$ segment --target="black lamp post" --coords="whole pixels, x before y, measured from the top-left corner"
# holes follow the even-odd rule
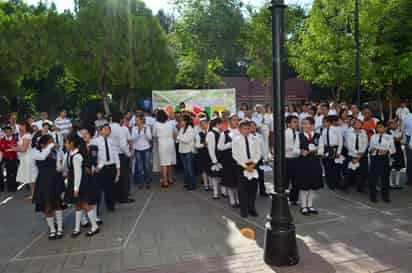
[[[273,103],[274,109],[273,113],[275,137],[274,175],[275,193],[271,195],[272,203],[270,214],[268,217],[265,230],[264,256],[264,260],[268,265],[277,266],[285,266],[298,264],[299,260],[296,239],[295,227],[292,222],[292,218],[289,207],[287,197],[283,188],[282,184],[285,179],[285,127],[284,104],[285,100],[284,81],[284,74],[286,62],[286,58],[284,54],[284,14],[286,7],[283,0],[272,0],[270,8],[272,16],[272,20],[273,82]]]
[[[356,66],[355,70],[356,78],[356,101],[358,106],[361,106],[361,90],[360,59],[360,42],[359,35],[360,37],[359,24],[359,0],[355,0],[355,10],[354,14],[355,32],[355,40],[356,60]]]

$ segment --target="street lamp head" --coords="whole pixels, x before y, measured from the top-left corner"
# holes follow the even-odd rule
[[[277,8],[285,8],[287,7],[284,2],[284,0],[271,0],[271,2],[269,6],[270,11],[271,10],[275,10]]]

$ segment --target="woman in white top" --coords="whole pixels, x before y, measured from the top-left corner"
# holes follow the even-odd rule
[[[176,130],[171,122],[168,122],[168,117],[165,111],[159,110],[157,114],[156,121],[153,128],[153,136],[157,139],[158,143],[159,161],[160,161],[161,175],[162,177],[160,182],[162,187],[167,187],[171,184],[173,184],[172,179],[172,165],[176,164],[175,138],[176,133],[175,130]]]
[[[151,152],[151,144],[152,138],[151,129],[145,125],[145,118],[142,114],[135,117],[135,121],[136,125],[132,129],[132,133],[131,135],[135,152],[135,172],[134,174],[135,184],[139,185],[139,189],[143,189],[145,185],[148,190],[151,186],[151,162],[150,158]]]
[[[27,199],[32,199],[34,188],[33,184],[35,183],[37,176],[38,171],[34,161],[32,157],[32,148],[31,144],[32,140],[32,128],[29,123],[23,122],[19,124],[20,137],[17,146],[14,150],[18,152],[18,157],[20,162],[17,173],[16,181],[23,184],[30,185],[31,189],[31,194]]]
[[[195,190],[196,186],[196,177],[194,167],[194,156],[193,154],[195,138],[195,134],[191,118],[189,115],[184,115],[180,123],[180,129],[177,138],[179,145],[179,152],[181,159],[184,171],[184,187],[190,191]]]

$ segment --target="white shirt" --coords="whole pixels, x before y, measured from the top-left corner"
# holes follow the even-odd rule
[[[262,134],[261,134],[257,132],[253,135],[254,134],[251,134],[259,147],[260,145],[260,149],[262,156],[262,158],[265,162],[268,158],[268,153],[266,153],[264,152],[265,148],[265,146]]]
[[[411,113],[407,115],[406,115],[403,121],[403,131],[406,136],[412,136],[412,115]]]
[[[390,154],[394,154],[396,151],[393,138],[392,136],[385,133],[386,134],[381,135],[379,134],[375,134],[371,137],[369,149],[372,155],[377,155],[377,152],[372,150],[374,149],[378,149],[383,150],[390,153]]]
[[[219,138],[217,147],[219,151],[224,151],[228,150],[232,148],[232,141],[225,143],[226,141],[226,136],[225,132],[222,132]],[[229,134],[230,136],[230,131]]]
[[[287,128],[285,131],[285,154],[286,158],[298,158],[300,155],[300,143],[299,134],[295,129],[295,133],[291,128]]]
[[[315,131],[318,130],[323,127],[323,120],[324,116],[322,115],[317,115],[315,118]]]
[[[178,148],[178,152],[184,154],[193,152],[195,144],[195,132],[192,126],[188,126],[186,130],[183,128],[180,129],[178,134],[177,136],[177,140],[179,144]]]
[[[206,136],[206,142],[209,155],[211,160],[213,164],[218,163],[218,160],[216,154],[216,145],[217,145],[215,137],[215,133],[214,133],[211,131],[210,130]],[[214,131],[220,134],[216,128],[213,128]]]
[[[409,109],[406,107],[398,107],[396,111],[396,115],[399,119],[399,120],[403,121],[406,116],[410,113]]]
[[[43,161],[44,160],[48,157],[51,151],[55,146],[55,144],[51,143],[45,148],[41,150],[41,151],[37,149],[33,149],[31,156],[33,160]],[[61,152],[57,151],[56,166],[56,170],[59,171],[59,172],[63,170],[64,165],[63,164],[64,156]]]
[[[239,119],[243,120],[245,118],[245,114],[244,111],[240,110],[240,112],[239,110],[237,114],[239,118]]]
[[[57,117],[55,121],[55,124],[58,129],[59,127],[60,133],[64,136],[65,136],[69,134],[72,127],[72,124],[70,119],[66,118],[62,119],[61,117]]]
[[[250,157],[249,159],[247,156],[247,150],[246,145],[245,136],[241,135],[237,135],[233,140],[232,145],[232,154],[233,158],[237,163],[240,166],[245,167],[245,164],[248,163],[252,162],[256,164],[259,162],[262,157],[261,147],[254,137],[252,135],[248,135],[247,138],[249,143]]]
[[[151,129],[146,126],[144,126],[143,130],[139,131],[139,128],[135,126],[135,127],[132,128],[131,138],[133,142],[133,146],[135,150],[140,151],[150,149],[151,145],[152,136]]]
[[[33,123],[37,126],[35,127],[39,127],[37,128],[41,129],[43,128],[43,124],[46,123],[48,123],[51,127],[53,124],[53,122],[49,120],[45,119],[47,120],[40,120]]]
[[[118,154],[124,154],[129,157],[130,157],[130,152],[129,141],[131,140],[131,136],[129,131],[127,127],[123,126],[122,126],[118,123],[113,123],[110,125],[111,129],[111,134],[110,136],[112,140],[112,142]]]
[[[320,146],[323,151],[325,147],[337,147],[337,154],[341,154],[343,146],[343,137],[341,133],[340,129],[334,126],[329,127],[331,128],[323,128],[321,136],[320,140],[319,145]],[[328,131],[329,133],[329,146],[328,143]]]
[[[367,151],[368,147],[368,137],[366,133],[366,131],[361,129],[360,131],[351,130],[346,134],[345,141],[345,146],[348,151],[348,155],[352,157],[357,158],[359,153],[363,154]],[[356,141],[357,135],[359,140],[359,146],[357,150],[356,148]]]
[[[83,156],[80,154],[78,149],[76,149],[66,154],[64,166],[65,165],[67,169],[69,165],[68,166],[69,157],[73,156],[71,162],[73,168],[74,176],[74,191],[79,191],[80,186],[82,178],[82,170]]]
[[[95,143],[94,143],[98,148],[98,168],[101,169],[105,166],[111,165],[115,164],[117,169],[121,168],[120,167],[120,162],[119,155],[113,144],[113,140],[109,137],[110,138],[107,138],[110,160],[109,161],[107,160],[106,149],[105,141],[104,137],[100,136],[95,139]]]
[[[201,149],[205,147],[205,144],[203,143],[201,143],[200,132],[204,132],[207,136],[207,131],[198,130],[200,131],[196,134],[195,139],[195,148],[197,149]]]
[[[52,139],[56,142],[55,143],[60,145],[60,150],[62,149],[64,145],[64,141],[63,136],[60,132],[54,131],[56,132],[52,132],[48,133],[54,138]]]

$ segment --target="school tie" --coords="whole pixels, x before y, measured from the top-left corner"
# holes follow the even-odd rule
[[[311,142],[313,138],[312,135],[312,133],[308,133],[308,138],[309,142]]]
[[[109,148],[107,138],[104,138],[105,142],[106,157],[106,161],[109,162],[110,162],[111,159],[110,158]]]
[[[359,134],[356,134],[355,146],[355,150],[358,151],[359,151]]]
[[[293,143],[297,142],[296,141],[296,133],[295,129],[292,129],[293,135]]]
[[[58,136],[59,135],[55,134],[55,138],[56,144],[59,144],[59,141]]]
[[[380,135],[379,138],[379,145],[382,141],[382,136],[384,135]]]
[[[330,147],[330,130],[331,129],[327,128],[327,147]]]
[[[246,150],[248,160],[249,159],[251,158],[250,148],[248,138],[249,137],[245,136]]]

